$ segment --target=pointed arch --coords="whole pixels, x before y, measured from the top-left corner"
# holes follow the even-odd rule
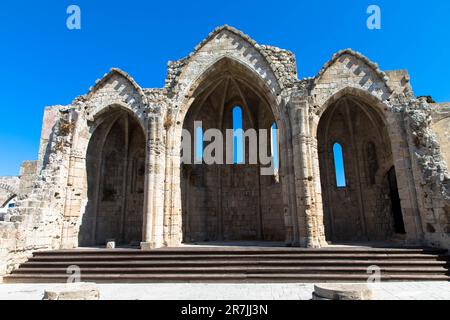
[[[255,78],[262,84],[266,86],[275,97],[279,98],[283,85],[276,72],[281,66],[276,66],[268,60],[269,56],[262,47],[258,45],[247,36],[235,29],[224,25],[213,32],[197,47],[195,51],[186,58],[170,64],[169,69],[167,82],[172,84],[169,86],[176,88],[176,95],[177,105],[183,107],[208,75],[210,73],[215,71],[220,63],[224,59],[238,63],[243,66],[248,70],[257,75]]]
[[[97,81],[95,86],[91,88],[88,94],[84,99],[86,107],[86,116],[88,120],[92,121],[111,108],[111,106],[119,106],[131,112],[136,116],[143,127],[146,127],[148,100],[143,90],[128,74],[121,70],[112,68],[112,70],[101,79]]]
[[[387,101],[383,101],[378,97],[360,88],[349,86],[347,86],[334,93],[327,96],[319,106],[315,109],[316,121],[318,122],[322,117],[325,112],[333,105],[337,102],[344,97],[353,97],[354,99],[363,103],[373,110],[378,114],[385,125],[389,125],[388,124],[387,118],[391,116],[389,113],[390,105]],[[313,132],[314,136],[317,136],[317,126],[315,126]]]
[[[109,107],[108,111],[99,114],[91,128],[92,132],[86,148],[86,155],[83,164],[84,173],[82,177],[85,181],[87,187],[83,194],[86,204],[80,215],[81,223],[78,235],[79,246],[103,245],[108,239],[114,239],[117,243],[126,245],[135,244],[142,240],[145,189],[146,135],[137,117],[128,109],[117,105]]]
[[[265,100],[271,108],[279,128],[283,128],[289,124],[283,119],[282,110],[285,103],[278,94],[279,88],[276,81],[266,81],[265,77],[262,77],[260,73],[241,60],[234,57],[221,55],[221,56],[203,69],[200,74],[196,68],[196,73],[195,80],[190,81],[189,88],[179,94],[178,99],[180,107],[176,114],[176,123],[181,125],[189,109],[197,98],[209,90],[213,90],[218,85],[220,81],[226,81],[230,79],[238,80],[248,86],[252,88],[255,93],[259,94],[261,99]],[[210,81],[210,79],[215,79],[215,81]]]

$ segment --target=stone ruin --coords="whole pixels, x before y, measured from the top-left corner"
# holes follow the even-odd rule
[[[342,242],[378,242],[450,248],[450,177],[447,164],[450,160],[450,104],[436,103],[429,97],[415,97],[406,70],[384,71],[361,54],[348,49],[336,53],[314,78],[298,79],[295,55],[289,51],[259,44],[241,32],[227,25],[216,29],[185,58],[170,62],[164,88],[150,89],[142,88],[125,72],[114,68],[95,84],[88,93],[75,99],[70,105],[49,107],[45,111],[38,160],[29,164],[28,173],[13,179],[12,188],[6,192],[16,197],[15,208],[9,208],[0,226],[0,275],[9,272],[36,250],[67,249],[90,246],[103,246],[108,242],[145,248],[174,247],[186,242],[229,241],[279,241],[287,245],[316,248]],[[260,164],[214,165],[181,163],[181,137],[183,129],[193,132],[193,121],[202,121],[204,128],[233,129],[233,109],[237,107],[241,108],[243,128],[270,128],[275,124],[279,131],[279,171],[271,176],[260,176]],[[342,150],[345,184],[337,183],[335,146]]]

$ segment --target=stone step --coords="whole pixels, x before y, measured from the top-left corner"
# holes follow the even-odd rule
[[[357,247],[345,248],[338,248],[334,247],[330,248],[313,249],[303,248],[286,248],[282,247],[272,248],[253,248],[213,247],[199,248],[183,247],[181,248],[158,249],[147,251],[132,249],[86,249],[66,250],[44,251],[39,251],[34,253],[35,256],[49,256],[82,254],[85,255],[108,255],[112,254],[117,255],[127,254],[140,255],[165,255],[206,254],[210,253],[217,254],[224,254],[228,253],[233,255],[240,254],[248,255],[253,254],[293,254],[298,253],[303,254],[333,254],[344,253],[342,254],[354,253],[375,254],[373,253],[386,254],[434,254],[438,255],[447,253],[446,249],[428,248],[361,248]]]
[[[412,248],[404,249],[378,248],[374,249],[358,248],[306,249],[294,248],[190,248],[162,249],[147,251],[129,249],[99,250],[67,250],[36,252],[33,257],[10,275],[4,278],[4,282],[65,282],[69,276],[66,272],[67,268],[74,265],[81,268],[82,281],[109,282],[190,282],[215,281],[236,282],[244,281],[251,282],[303,282],[326,281],[350,281],[365,282],[368,278],[367,268],[371,266],[381,267],[381,281],[420,281],[449,280],[450,259],[445,250]]]
[[[349,260],[345,259],[329,260],[319,260],[314,259],[310,260],[261,260],[257,261],[253,260],[199,260],[187,261],[169,260],[137,261],[133,260],[121,261],[52,261],[40,262],[30,261],[23,265],[30,268],[59,267],[66,267],[72,265],[77,265],[81,267],[90,266],[102,267],[117,266],[149,267],[156,266],[188,266],[192,267],[231,266],[251,265],[258,266],[336,266],[368,266],[372,265],[385,266],[448,266],[450,261],[429,260]]]
[[[119,282],[124,283],[147,282],[329,282],[366,282],[368,277],[365,275],[347,275],[338,273],[334,274],[330,273],[325,275],[317,274],[242,274],[238,273],[234,274],[225,274],[221,273],[215,274],[163,274],[145,275],[139,274],[135,275],[129,274],[83,274],[81,280],[84,281],[103,283]],[[4,279],[5,283],[14,283],[18,282],[25,283],[58,283],[67,282],[68,275],[33,275],[25,274],[11,276]],[[450,276],[438,275],[406,274],[400,275],[382,275],[381,281],[450,281]]]
[[[326,259],[360,259],[364,260],[389,259],[398,259],[434,260],[439,259],[445,261],[450,259],[450,257],[431,254],[380,254],[354,253],[344,254],[340,253],[334,254],[323,253],[285,254],[255,254],[251,255],[245,254],[238,255],[228,254],[211,254],[193,255],[187,254],[171,255],[119,254],[118,255],[110,253],[109,255],[87,255],[83,254],[73,255],[37,255],[32,257],[29,261],[37,262],[40,261],[77,261],[126,260],[192,260],[225,259],[230,260],[253,259],[261,260],[264,259],[287,259],[291,260]]]
[[[245,273],[292,273],[322,273],[320,272],[336,273],[340,272],[347,273],[360,273],[367,274],[367,268],[363,267],[345,267],[333,266],[323,267],[317,266],[309,267],[305,266],[293,267],[273,267],[237,266],[229,267],[210,267],[206,268],[202,267],[126,267],[112,267],[108,268],[100,267],[89,267],[81,269],[82,273],[139,273],[172,273],[176,272],[185,273],[217,273],[221,272],[226,273],[240,272]],[[379,270],[384,273],[434,273],[445,274],[449,273],[448,269],[441,267],[383,267]],[[46,274],[51,273],[58,274],[66,274],[67,268],[30,268],[25,266],[13,272],[14,275],[19,274]]]

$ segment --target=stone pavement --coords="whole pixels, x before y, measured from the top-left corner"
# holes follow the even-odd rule
[[[170,284],[99,284],[101,300],[311,300],[314,284],[194,284],[186,283]],[[403,282],[401,283],[384,283],[377,285],[373,285],[375,299],[380,300],[450,300],[450,282]],[[0,284],[0,300],[41,300],[45,289],[53,285],[39,284]]]

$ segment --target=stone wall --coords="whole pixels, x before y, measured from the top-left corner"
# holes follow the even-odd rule
[[[438,140],[438,136],[433,129],[433,120],[434,108],[423,99],[411,99],[405,106],[407,133],[410,144],[410,152],[413,153],[413,169],[419,205],[422,226],[426,243],[434,246],[449,247],[450,239],[450,176],[447,165],[444,159],[447,150],[442,151],[441,147]]]
[[[25,161],[22,165],[20,171],[20,177],[19,194],[21,195],[25,195],[33,191],[34,186],[34,182],[35,182],[38,175],[38,161]]]
[[[431,104],[432,112],[432,121],[433,119],[432,128],[433,132],[435,133],[440,147],[440,150],[448,168],[450,163],[450,103],[445,104]]]

